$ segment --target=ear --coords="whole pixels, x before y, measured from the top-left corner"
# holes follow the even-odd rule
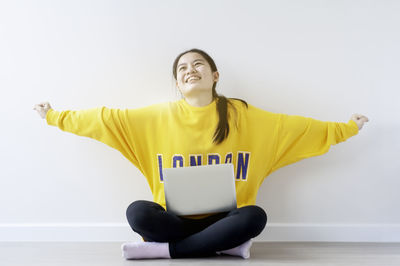
[[[219,78],[219,73],[220,72],[216,71],[213,73],[214,81],[217,82],[218,82]]]
[[[178,85],[178,82],[176,80],[176,87],[180,93],[182,93],[181,90]]]

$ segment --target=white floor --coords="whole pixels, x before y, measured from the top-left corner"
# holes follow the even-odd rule
[[[226,255],[217,257],[188,259],[125,260],[122,256],[121,246],[122,242],[9,242],[0,242],[0,265],[9,266],[23,265],[28,266],[67,266],[94,265],[98,266],[129,265],[185,265],[189,264],[194,265],[277,265],[281,266],[292,265],[301,266],[310,265],[360,265],[367,266],[372,265],[383,266],[400,265],[400,243],[341,243],[307,242],[288,243],[280,242],[254,242],[251,248],[251,258],[246,260],[241,258]]]

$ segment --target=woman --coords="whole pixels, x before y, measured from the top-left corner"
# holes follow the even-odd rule
[[[96,139],[118,150],[144,174],[153,193],[154,201],[139,200],[130,204],[126,212],[128,221],[133,231],[141,235],[144,242],[122,244],[123,254],[126,259],[155,258],[180,258],[213,256],[222,253],[248,258],[252,239],[262,232],[266,224],[267,216],[264,210],[255,204],[258,190],[266,176],[279,168],[306,158],[326,153],[332,145],[339,143],[357,134],[368,118],[362,115],[354,114],[348,123],[325,122],[310,118],[269,112],[258,108],[239,99],[225,97],[217,94],[215,89],[219,74],[212,58],[202,50],[192,49],[178,55],[173,65],[173,74],[176,81],[176,85],[183,97],[180,101],[157,104],[142,108],[121,110],[104,107],[78,111],[54,111],[48,102],[35,105],[34,109],[45,119],[49,125],[58,126],[61,130]],[[166,211],[163,187],[162,168],[179,167],[218,163],[232,163],[235,167],[237,202],[238,207],[232,211],[214,214],[186,216],[177,216]]]

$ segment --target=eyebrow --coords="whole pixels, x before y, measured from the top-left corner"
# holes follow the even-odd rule
[[[197,59],[192,62],[201,61],[205,61],[202,59]],[[178,68],[180,68],[178,67],[187,63],[183,63],[181,64],[180,64],[176,67]]]

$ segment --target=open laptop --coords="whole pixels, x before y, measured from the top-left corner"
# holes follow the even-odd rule
[[[163,169],[164,188],[166,205],[167,211],[180,216],[225,212],[237,208],[235,182],[233,164],[222,164],[206,165],[186,167],[170,168]]]

